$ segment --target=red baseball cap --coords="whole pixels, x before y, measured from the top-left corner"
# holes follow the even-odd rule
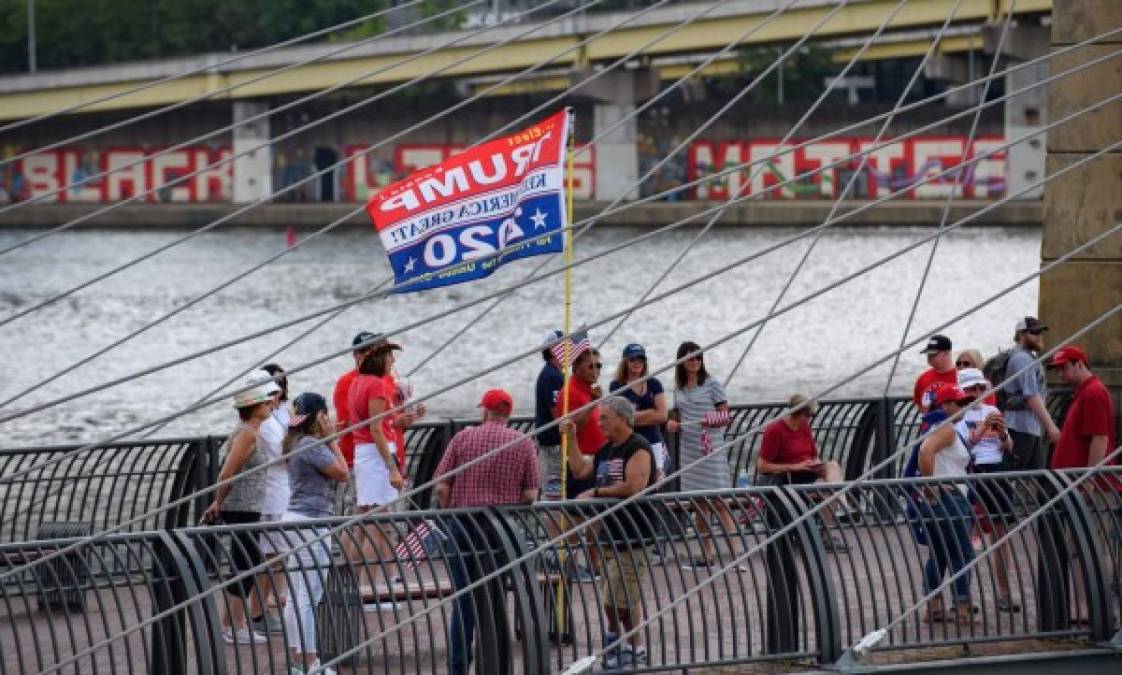
[[[948,383],[944,383],[935,393],[935,405],[941,405],[948,402],[960,402],[973,400],[973,398],[964,392],[961,388],[956,385]]]
[[[513,412],[513,400],[510,394],[506,391],[502,389],[491,389],[485,392],[478,406],[490,411],[502,412],[505,405],[505,412]]]
[[[1082,349],[1075,345],[1065,345],[1054,352],[1048,364],[1049,368],[1059,367],[1066,363],[1075,361],[1087,363],[1087,358]]]

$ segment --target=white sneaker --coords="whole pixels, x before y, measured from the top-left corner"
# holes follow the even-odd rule
[[[229,627],[224,630],[222,636],[223,640],[228,644],[263,644],[267,642],[267,637],[249,629],[248,626],[243,626],[240,630],[234,631]]]
[[[303,675],[307,674],[324,675],[337,675],[336,671],[330,667],[322,667],[320,659],[316,658],[312,663],[305,667],[295,664],[292,665],[289,670],[289,675]]]
[[[382,611],[392,611],[397,609],[397,602],[376,602],[374,603],[367,603],[363,605],[363,611],[367,613],[372,613]]]

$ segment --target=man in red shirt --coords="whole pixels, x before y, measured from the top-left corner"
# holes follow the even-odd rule
[[[929,338],[925,347],[921,352],[926,355],[929,368],[918,377],[913,388],[913,401],[922,413],[927,413],[933,402],[934,392],[945,383],[957,386],[957,373],[954,361],[951,355],[952,343],[948,337],[936,334]]]
[[[492,389],[485,393],[479,406],[483,409],[481,425],[462,430],[452,438],[434,474],[436,481],[435,496],[440,508],[481,507],[534,502],[541,486],[536,445],[529,437],[508,426],[513,409],[513,400],[509,393],[501,389]],[[450,626],[449,672],[455,675],[468,672],[471,663],[477,610],[489,614],[481,624],[493,630],[483,634],[501,638],[481,647],[481,654],[496,656],[498,662],[506,661],[502,654],[509,654],[509,645],[501,639],[507,635],[504,584],[500,577],[456,598]],[[446,544],[446,562],[455,589],[464,588],[506,562],[500,539],[487,518],[474,517],[470,514],[448,520],[449,538]],[[453,475],[444,477],[455,469],[490,453],[488,457]],[[495,551],[497,555],[481,554],[481,549]]]
[[[578,354],[572,364],[572,373],[567,388],[560,391],[554,413],[555,418],[562,418],[567,394],[567,410],[576,411],[602,397],[602,390],[597,382],[603,367],[599,352],[595,349],[589,349]],[[607,442],[600,425],[600,411],[598,405],[592,405],[587,409],[569,416],[576,425],[577,447],[568,446],[567,453],[578,452],[586,456],[594,456]],[[574,478],[566,467],[565,498],[572,499],[596,486],[595,476],[583,479]],[[571,557],[568,562],[568,573],[579,582],[591,582],[596,578],[592,570],[577,568]],[[594,569],[598,566],[599,550],[597,546],[591,545],[587,547],[590,568]],[[586,538],[595,536],[595,527],[587,529]],[[580,521],[575,517],[571,517],[574,523]]]
[[[1064,345],[1053,354],[1047,367],[1057,369],[1063,382],[1075,388],[1050,465],[1052,469],[1077,468],[1093,466],[1101,461],[1116,448],[1114,408],[1110,393],[1098,377],[1091,372],[1087,365],[1087,358],[1082,349],[1074,345]]]

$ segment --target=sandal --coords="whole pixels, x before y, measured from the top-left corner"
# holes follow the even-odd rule
[[[928,610],[922,619],[926,623],[943,623],[953,621],[955,620],[953,613],[950,613],[943,609],[938,609],[934,610]]]

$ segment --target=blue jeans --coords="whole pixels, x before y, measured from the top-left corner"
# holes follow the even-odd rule
[[[449,667],[451,675],[460,675],[468,672],[472,661],[477,612],[493,624],[498,635],[506,635],[505,593],[501,577],[456,597],[450,623],[449,650]],[[488,526],[480,527],[479,521],[469,519],[464,523],[454,520],[448,521],[448,538],[445,542],[446,566],[455,589],[460,590],[506,562],[505,556],[493,556],[492,551],[500,550],[495,535]],[[493,647],[504,654],[506,649],[502,644]]]
[[[969,533],[974,516],[973,511],[966,497],[957,490],[953,492],[943,492],[935,502],[919,502],[917,506],[928,538],[929,557],[924,567],[925,591],[929,593],[941,584],[944,571],[949,569],[952,574],[956,573],[973,560],[974,552]],[[970,576],[967,572],[953,582],[955,602],[970,602]]]

